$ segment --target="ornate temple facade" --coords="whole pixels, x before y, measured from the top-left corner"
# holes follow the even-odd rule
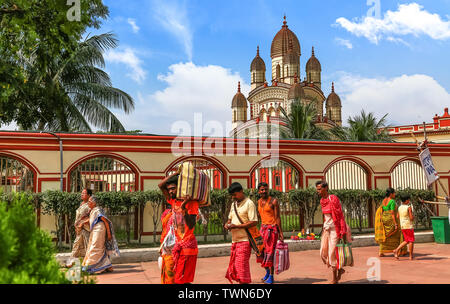
[[[239,83],[237,92],[232,101],[232,126],[231,137],[246,138],[255,138],[266,137],[272,132],[286,128],[286,121],[281,109],[284,109],[289,115],[291,103],[295,100],[300,100],[304,105],[314,103],[317,115],[316,125],[327,129],[342,124],[342,117],[341,112],[342,106],[340,98],[334,91],[334,82],[331,89],[331,93],[326,97],[322,89],[321,75],[322,69],[313,46],[311,56],[306,64],[304,80],[300,81],[302,73],[300,61],[301,53],[300,43],[295,33],[290,30],[284,17],[283,25],[274,38],[271,45],[271,70],[270,79],[271,85],[268,85],[266,77],[266,65],[259,53],[259,46],[257,47],[256,56],[250,64],[251,90],[247,97],[241,93]]]

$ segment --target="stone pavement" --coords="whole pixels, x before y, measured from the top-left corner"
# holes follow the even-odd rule
[[[342,284],[361,283],[404,284],[450,284],[450,245],[446,244],[427,243],[415,244],[415,259],[411,262],[408,257],[401,257],[398,261],[391,255],[380,258],[380,282],[371,282],[367,280],[367,273],[373,265],[366,265],[370,257],[378,257],[378,247],[374,246],[353,248],[355,267],[346,267],[346,271],[341,280]],[[291,266],[289,270],[275,276],[276,283],[285,284],[326,284],[331,277],[331,273],[321,261],[318,250],[307,250],[303,251],[291,252],[290,257]],[[114,265],[114,273],[105,273],[97,276],[97,283],[102,284],[160,284],[160,272],[157,262],[144,262],[140,263]],[[229,262],[229,257],[218,257],[198,258],[194,284],[228,284],[224,276]],[[250,265],[253,283],[260,283],[259,279],[264,276],[265,270],[256,263],[254,255],[251,256]]]

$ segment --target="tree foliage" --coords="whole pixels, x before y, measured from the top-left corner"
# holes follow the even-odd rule
[[[67,14],[71,7],[64,1],[40,0],[6,0],[0,7],[0,85],[2,89],[0,96],[0,125],[15,122],[23,129],[35,129],[53,131],[73,131],[92,132],[90,125],[112,132],[123,132],[124,128],[109,108],[118,108],[128,113],[134,108],[134,102],[128,94],[112,86],[109,77],[102,69],[104,65],[103,52],[117,46],[117,39],[110,33],[84,38],[86,29],[90,27],[98,29],[102,20],[108,16],[108,9],[100,0],[80,1],[80,21],[69,21]]]
[[[285,109],[281,108],[281,111],[284,117],[287,121],[287,131],[281,130],[281,138],[310,139],[326,140],[330,139],[330,134],[325,130],[319,127],[315,124],[317,117],[317,111],[315,106],[316,102],[314,101],[304,104],[301,99],[297,99],[290,104],[290,110],[289,115]]]
[[[0,201],[0,283],[5,284],[47,284],[70,283],[65,277],[54,257],[54,248],[50,237],[46,232],[41,230],[36,227],[34,210],[32,202],[33,198],[29,193],[8,195],[9,201],[4,200],[4,195]]]
[[[349,117],[348,121],[349,127],[336,127],[330,130],[330,131],[336,139],[344,141],[361,142],[392,142],[393,140],[388,134],[386,130],[386,120],[387,114],[382,117],[381,119],[377,120],[373,113],[365,114],[367,113],[362,109],[361,114],[353,117]]]

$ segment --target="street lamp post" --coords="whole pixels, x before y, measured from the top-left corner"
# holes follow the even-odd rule
[[[41,133],[46,133],[51,135],[57,138],[59,142],[60,158],[60,190],[62,193],[64,188],[63,183],[63,148],[62,141],[61,137],[52,132],[47,132],[41,131]],[[59,233],[58,242],[58,246],[61,250],[62,244],[62,228],[61,228],[63,224],[61,215],[59,215],[58,218]]]

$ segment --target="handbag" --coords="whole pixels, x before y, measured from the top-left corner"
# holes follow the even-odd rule
[[[275,258],[274,264],[274,268],[275,272],[277,275],[284,271],[288,270],[290,266],[289,253],[288,244],[287,244],[282,241],[281,241],[277,243],[275,251],[275,255],[274,260]]]
[[[170,226],[169,231],[165,237],[162,244],[161,243],[161,248],[167,253],[171,251],[175,244],[176,240],[176,239],[173,226]]]
[[[253,249],[258,257],[262,256],[264,248],[264,243],[259,231],[256,225],[252,227],[245,229],[246,232],[252,249]],[[237,217],[241,224],[245,224],[239,216],[236,205],[237,204],[236,202],[233,204],[235,213]]]
[[[343,237],[336,246],[335,252],[336,254],[336,269],[341,269],[345,266],[350,266],[351,268],[354,264],[351,243],[347,243],[345,235]]]

